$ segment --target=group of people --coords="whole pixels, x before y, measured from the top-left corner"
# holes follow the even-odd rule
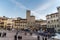
[[[1,33],[0,31],[0,37],[6,37],[6,32]]]
[[[14,38],[14,40],[18,40],[16,39],[21,40],[22,40],[22,36],[15,35]]]
[[[18,35],[19,31],[17,31],[15,37],[14,35],[14,40],[21,40],[22,38],[23,37]]]
[[[31,32],[28,34],[32,35],[34,33]],[[27,32],[25,32],[24,35],[27,35]]]

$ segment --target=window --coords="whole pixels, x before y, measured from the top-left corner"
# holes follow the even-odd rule
[[[55,20],[54,21],[55,23]]]
[[[51,15],[54,17],[55,17],[55,15]]]
[[[20,26],[22,26],[21,24]]]
[[[49,17],[46,18],[49,19]]]
[[[57,17],[58,17],[57,13],[56,16]]]
[[[50,21],[53,22],[53,20]]]
[[[49,19],[51,17],[49,16],[46,18]]]
[[[56,24],[55,27],[56,29]]]
[[[54,26],[55,25],[52,25],[52,29]]]
[[[57,23],[59,21],[57,18]]]
[[[56,26],[59,27],[59,25]]]
[[[49,27],[49,25],[46,26]]]
[[[51,26],[54,27],[54,25]]]
[[[50,23],[50,21],[47,22]]]

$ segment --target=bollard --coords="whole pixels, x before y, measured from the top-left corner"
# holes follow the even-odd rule
[[[39,34],[37,37],[37,40],[40,40]]]
[[[14,38],[14,40],[17,40],[17,35],[15,35]]]

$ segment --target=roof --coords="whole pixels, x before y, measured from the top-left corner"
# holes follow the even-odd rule
[[[19,19],[22,20],[28,20],[26,19]]]
[[[32,17],[36,17],[34,16],[29,16]]]
[[[27,12],[30,12],[30,10],[27,10]]]
[[[35,22],[41,22],[39,20],[35,20]]]
[[[35,20],[35,22],[46,22],[46,20]]]
[[[45,17],[49,16],[54,15],[59,13],[57,12],[55,13],[49,14]]]
[[[57,8],[59,11],[60,6],[58,6]]]

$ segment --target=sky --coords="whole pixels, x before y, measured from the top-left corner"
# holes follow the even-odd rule
[[[60,0],[0,0],[0,16],[13,17],[11,18],[17,17],[26,18],[26,10],[31,10],[31,15],[33,15],[37,18],[35,19],[44,19],[45,20],[46,19],[46,15],[57,12],[57,7],[60,6]]]

